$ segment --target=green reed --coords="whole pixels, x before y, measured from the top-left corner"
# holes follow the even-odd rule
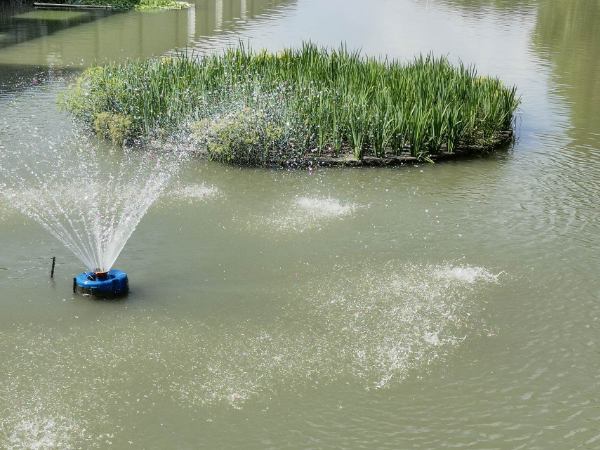
[[[130,139],[144,139],[157,133],[175,132],[197,120],[215,120],[239,107],[262,108],[278,107],[286,114],[260,115],[271,120],[291,120],[298,130],[295,136],[304,155],[338,154],[346,149],[352,151],[357,159],[370,155],[378,156],[407,154],[424,158],[444,152],[453,152],[462,146],[475,145],[492,148],[500,132],[509,130],[513,125],[520,100],[514,87],[507,88],[497,79],[478,76],[473,66],[452,66],[445,57],[421,56],[408,63],[364,57],[342,45],[338,50],[328,50],[307,42],[297,49],[286,49],[277,53],[255,52],[241,44],[222,53],[205,56],[180,54],[175,57],[130,62],[124,65],[112,65],[88,69],[64,98],[65,107],[90,125],[101,112],[128,117],[131,122]]]

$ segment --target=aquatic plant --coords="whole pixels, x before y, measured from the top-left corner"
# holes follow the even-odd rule
[[[350,150],[358,160],[365,156],[408,155],[424,159],[442,152],[451,153],[462,147],[492,148],[512,126],[520,100],[514,87],[507,87],[498,79],[478,76],[475,68],[461,64],[453,67],[445,57],[419,56],[408,64],[366,57],[343,46],[332,51],[306,42],[300,49],[286,49],[276,54],[252,51],[241,44],[222,53],[202,56],[183,53],[171,58],[137,61],[88,69],[64,96],[63,105],[77,117],[91,126],[102,112],[127,116],[131,119],[130,136],[136,139],[149,140],[158,133],[178,131],[192,123],[207,121],[213,131],[203,134],[200,143],[212,158],[238,163],[260,165],[288,161],[302,154],[306,157],[337,154]],[[285,133],[293,135],[293,147]]]
[[[203,120],[193,126],[196,142],[203,144],[211,158],[219,161],[243,165],[263,166],[281,163],[285,156],[288,165],[295,165],[299,160],[299,156],[294,148],[294,132],[280,120],[273,120],[273,117],[264,111],[247,107],[242,108],[216,120]]]
[[[118,114],[113,114],[106,112],[102,112],[95,117],[94,124],[94,130],[98,136],[106,139],[110,139],[114,144],[124,143],[129,135],[132,122],[129,117]]]
[[[135,5],[135,9],[141,10],[164,9],[182,9],[192,7],[189,3],[181,1],[163,0],[141,0]]]

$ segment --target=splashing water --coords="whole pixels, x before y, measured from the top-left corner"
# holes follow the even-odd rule
[[[178,169],[178,158],[172,148],[150,153],[113,147],[98,141],[86,132],[81,132],[65,117],[58,117],[61,123],[46,127],[25,116],[20,109],[27,105],[27,94],[24,99],[9,104],[0,130],[7,138],[2,144],[4,148],[0,156],[0,192],[10,204],[43,226],[78,257],[89,270],[100,272],[109,271],[131,235],[148,209],[162,193],[172,176]],[[42,102],[42,108],[57,108],[52,101],[46,105]]]
[[[320,198],[300,197],[295,202],[298,207],[308,215],[312,214],[318,217],[328,218],[329,217],[340,217],[351,213],[354,208],[350,205],[342,205],[339,200],[330,198]]]
[[[214,186],[208,186],[203,183],[202,184],[185,186],[173,191],[172,194],[173,198],[180,200],[186,200],[190,202],[207,200],[222,195],[219,189]]]
[[[344,204],[338,199],[327,197],[312,197],[302,196],[297,198],[289,204],[283,205],[277,208],[275,212],[269,217],[260,217],[258,221],[279,231],[303,231],[308,229],[322,226],[327,222],[335,219],[340,220],[353,214],[356,210],[357,206],[353,204]]]
[[[8,199],[25,214],[35,220],[48,230],[79,258],[88,269],[103,272],[111,268],[129,238],[148,209],[160,195],[169,179],[169,174],[161,171],[149,177],[138,176],[131,178],[131,174],[126,171],[119,171],[116,177],[107,174],[108,179],[102,180],[104,176],[98,173],[96,179],[78,180],[68,183],[36,183],[35,187],[7,191]]]
[[[468,284],[473,284],[479,281],[496,282],[500,274],[495,275],[480,267],[474,267],[469,265],[453,266],[448,265],[437,269],[434,274],[438,279],[453,280]]]
[[[105,447],[105,437],[123,430],[111,417],[118,407],[119,414],[136,414],[164,401],[181,405],[183,409],[222,405],[238,409],[253,401],[270,398],[283,392],[299,394],[331,384],[346,384],[358,389],[386,389],[412,376],[422,376],[458,349],[467,337],[476,339],[486,326],[482,293],[499,282],[486,268],[470,266],[467,270],[480,274],[472,284],[460,278],[439,278],[436,273],[457,269],[451,265],[418,266],[390,261],[384,265],[371,263],[369,270],[346,265],[336,266],[323,277],[315,270],[314,281],[300,291],[292,286],[279,308],[273,308],[267,320],[250,315],[247,321],[226,318],[215,328],[214,322],[188,318],[151,317],[147,313],[137,316],[114,314],[100,323],[72,324],[66,329],[52,327],[42,330],[25,326],[0,332],[0,396],[0,415],[3,419],[0,435],[0,448],[77,448],[84,432],[87,437],[86,448]],[[139,386],[135,395],[141,402],[132,401],[127,390],[132,385]],[[102,390],[89,388],[102,379]],[[21,376],[14,376],[17,367]]]

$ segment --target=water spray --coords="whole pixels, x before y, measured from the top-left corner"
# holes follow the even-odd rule
[[[35,131],[22,143],[20,138],[13,141],[10,134],[0,157],[0,194],[29,218],[37,222],[70,250],[82,263],[87,270],[73,278],[73,292],[101,296],[116,296],[125,294],[129,291],[128,278],[124,272],[111,269],[126,243],[147,211],[160,196],[187,156],[185,145],[180,145],[178,138],[143,152],[100,144],[77,127],[73,127],[70,120],[50,128],[38,128],[38,123],[21,119],[27,116],[15,106],[9,106],[1,124]],[[54,277],[56,257],[52,257],[50,279]],[[51,110],[54,115],[55,103],[49,103]],[[38,149],[47,147],[51,150],[42,152]]]

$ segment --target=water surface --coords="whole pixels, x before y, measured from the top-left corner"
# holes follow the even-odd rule
[[[511,150],[466,161],[390,169],[322,170],[294,172],[242,169],[193,160],[182,167],[170,187],[144,217],[114,266],[129,273],[132,291],[124,302],[98,302],[71,294],[72,278],[84,268],[57,240],[5,200],[0,203],[0,448],[139,448],[425,448],[464,447],[494,449],[599,448],[600,442],[599,397],[600,284],[597,275],[600,171],[600,6],[597,1],[411,1],[220,1],[198,0],[194,10],[148,14],[132,12],[84,18],[22,20],[3,8],[0,31],[0,152],[41,151],[45,159],[56,146],[78,146],[82,137],[53,102],[75,73],[92,62],[164,55],[185,47],[207,53],[241,41],[272,50],[309,40],[331,47],[344,43],[369,55],[386,55],[406,61],[421,53],[447,54],[451,60],[477,64],[478,71],[517,85],[524,101],[517,124],[518,138]],[[48,277],[52,255],[59,260],[53,282]]]

